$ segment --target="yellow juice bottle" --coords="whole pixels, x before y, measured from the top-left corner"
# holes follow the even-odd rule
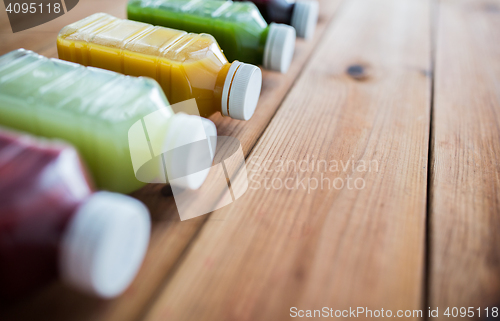
[[[133,21],[120,19],[104,13],[98,13],[67,26],[60,31],[57,41],[59,58],[81,64],[110,70],[133,76],[146,76],[157,80],[164,91],[170,103],[174,104],[195,97],[201,116],[206,117],[218,112],[236,119],[247,120],[253,115],[260,94],[262,82],[262,73],[258,67],[236,61],[229,63],[214,38],[207,34],[195,34]]]

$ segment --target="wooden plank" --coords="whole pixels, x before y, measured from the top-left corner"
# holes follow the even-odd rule
[[[436,77],[434,100],[433,129],[430,218],[431,230],[429,282],[430,292],[430,305],[439,308],[441,314],[448,307],[485,307],[500,304],[500,240],[498,234],[500,227],[500,26],[500,1],[440,0],[437,30]],[[485,318],[484,309],[480,317]]]
[[[290,320],[290,308],[307,309],[366,307],[372,310],[391,309],[395,316],[398,309],[421,310],[423,297],[427,172],[431,98],[430,59],[430,1],[414,0],[355,0],[345,2],[308,65],[249,157],[250,188],[244,196],[231,205],[213,212],[147,315],[145,320]],[[355,160],[355,170],[346,163]],[[309,171],[305,165],[301,161],[308,161]]]
[[[37,320],[110,320],[124,321],[137,319],[150,299],[164,280],[193,237],[208,217],[206,216],[180,222],[173,198],[162,196],[160,192],[163,186],[151,184],[133,194],[149,207],[154,220],[150,247],[138,276],[128,291],[118,299],[107,301],[96,300],[77,293],[57,283],[28,302],[23,302],[10,310],[2,320],[19,320],[30,319],[36,316]],[[216,123],[219,135],[236,137],[240,140],[246,157],[265,129],[291,87],[318,44],[340,1],[336,0],[322,0],[320,17],[315,37],[310,42],[298,39],[293,63],[287,74],[263,71],[263,89],[256,112],[250,121],[244,122],[225,118],[215,114],[211,119]],[[107,6],[94,5],[93,12],[112,10],[108,6],[123,6],[126,1],[119,4],[115,1],[100,1]],[[55,43],[44,49],[44,53],[49,56],[56,56]],[[120,18],[125,14],[114,14]],[[57,36],[57,31],[52,36]]]

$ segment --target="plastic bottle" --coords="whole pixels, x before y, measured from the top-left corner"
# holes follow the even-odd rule
[[[99,188],[117,192],[128,193],[140,188],[147,182],[159,182],[166,181],[161,156],[157,152],[147,167],[147,179],[140,181],[136,178],[137,164],[146,157],[151,157],[147,139],[137,136],[140,134],[146,137],[141,122],[145,120],[150,144],[163,146],[167,149],[176,147],[181,143],[196,142],[206,138],[208,130],[210,136],[216,136],[216,129],[212,122],[199,117],[180,114],[174,115],[161,89],[153,79],[130,77],[97,68],[90,68],[56,59],[49,59],[26,50],[20,49],[0,57],[0,125],[28,132],[40,136],[63,139],[75,146],[88,165],[94,180]],[[203,172],[194,179],[176,182],[180,188],[196,189],[202,184],[208,174],[208,170]],[[156,127],[154,132],[150,131],[146,119],[153,114]],[[135,131],[131,135],[131,128],[135,128],[139,125],[141,132]],[[189,155],[193,147],[188,146],[185,155]],[[203,126],[200,130],[199,124],[202,119]],[[137,147],[137,141],[144,144]],[[165,170],[169,172],[168,161]]]
[[[123,292],[133,280],[143,260],[149,240],[150,228],[150,218],[147,208],[137,200],[125,195],[107,192],[94,192],[88,177],[75,149],[59,142],[40,140],[30,136],[15,135],[0,129],[0,296],[3,302],[15,300],[36,290],[59,277],[75,288],[103,298],[111,298]]]
[[[244,62],[261,65],[265,68],[285,73],[288,69],[292,60],[295,44],[295,31],[292,27],[280,24],[272,24],[268,26],[256,6],[250,2],[241,3],[221,0],[191,0],[187,1],[171,0],[130,0],[127,9],[129,19],[181,30],[185,30],[189,32],[206,33],[213,35],[217,40],[225,55],[231,61],[236,59]]]
[[[268,23],[281,23],[290,25],[295,28],[298,37],[309,39],[313,36],[317,23],[319,12],[319,5],[317,1],[311,0],[249,0],[256,4],[265,19]],[[247,0],[233,0],[236,1],[249,1]]]
[[[255,66],[238,62],[229,63],[212,36],[204,34],[189,34],[183,31],[154,26],[129,20],[122,20],[100,12],[63,28],[59,34],[57,41],[58,52],[61,59],[110,70],[133,76],[147,76],[157,80],[172,105],[195,97],[201,116],[207,117],[216,112],[222,112],[223,115],[242,120],[250,119],[255,110],[261,90],[262,76],[260,69]]]

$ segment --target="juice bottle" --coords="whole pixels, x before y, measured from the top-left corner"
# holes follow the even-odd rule
[[[108,192],[95,192],[75,149],[63,143],[36,139],[30,136],[23,136],[0,129],[0,295],[2,302],[15,300],[34,291],[59,277],[75,288],[103,298],[114,297],[124,291],[136,275],[147,249],[150,231],[150,218],[147,208],[139,201],[129,196]]]
[[[157,80],[172,105],[195,97],[201,116],[207,117],[217,112],[236,119],[247,120],[253,115],[260,93],[263,75],[258,67],[238,62],[229,63],[212,36],[205,34],[189,34],[185,32],[128,20],[122,20],[100,12],[61,29],[57,41],[59,58],[89,66],[102,68],[134,76],[146,76]]]
[[[274,24],[268,25],[255,5],[250,2],[241,3],[222,0],[130,0],[127,9],[129,19],[181,30],[185,30],[189,32],[206,33],[213,35],[218,42],[226,57],[231,61],[236,59],[245,62],[264,66],[264,68],[279,71],[285,73],[288,69],[292,60],[295,44],[295,31],[292,27],[280,24]]]
[[[295,28],[298,37],[309,39],[314,35],[314,31],[317,23],[319,11],[319,5],[317,1],[311,0],[249,0],[256,4],[265,19],[268,23],[281,23],[290,25]],[[246,0],[234,0],[237,1],[248,1]]]
[[[56,59],[48,59],[32,52],[20,49],[0,57],[0,125],[28,132],[40,136],[63,139],[75,146],[88,165],[94,180],[99,188],[117,192],[129,193],[143,186],[147,182],[167,182],[164,170],[169,171],[168,164],[163,166],[162,153],[156,147],[155,154],[151,156],[150,147],[160,146],[166,150],[176,147],[180,140],[184,143],[195,142],[205,139],[207,130],[215,137],[216,129],[212,122],[196,116],[174,115],[161,89],[153,79],[131,77],[96,68],[90,68]],[[197,189],[206,178],[201,173],[196,181],[177,182],[181,188]],[[136,178],[137,164],[142,164],[147,157],[152,158],[141,173],[146,179],[140,181]],[[154,118],[153,131],[146,120],[152,118],[151,114]],[[197,126],[201,119],[208,129]],[[184,155],[188,155],[193,147],[188,147]],[[142,121],[147,128],[143,129]]]

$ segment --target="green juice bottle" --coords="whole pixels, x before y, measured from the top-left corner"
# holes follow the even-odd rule
[[[238,60],[243,62],[262,65],[267,69],[279,71],[284,73],[288,70],[293,57],[296,35],[294,28],[283,24],[267,24],[255,4],[248,2],[236,2],[221,0],[130,0],[127,7],[127,11],[129,19],[180,30],[197,33],[206,33],[214,36],[229,61]]]
[[[27,50],[19,49],[0,57],[0,125],[50,138],[59,138],[72,144],[78,151],[88,166],[98,188],[118,192],[129,193],[148,183],[168,183],[167,172],[178,165],[173,162],[179,155],[165,152],[183,147],[182,154],[200,156],[200,144],[192,144],[216,135],[215,125],[209,120],[183,114],[174,114],[160,86],[153,79],[127,76],[112,72],[55,59],[49,59]],[[193,164],[199,158],[179,160],[184,164],[192,165],[199,169],[195,175],[182,176],[174,181],[180,188],[198,189],[206,178],[214,154],[209,151],[211,158],[203,168],[200,164]]]

